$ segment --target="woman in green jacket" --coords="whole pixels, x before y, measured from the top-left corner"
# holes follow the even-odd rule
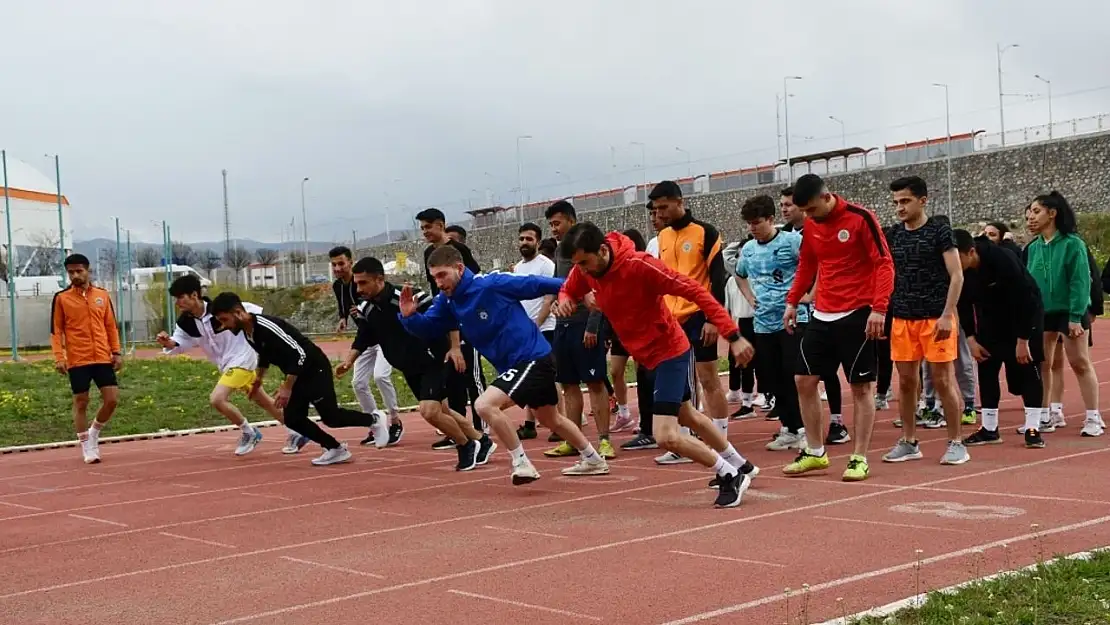
[[[1036,235],[1025,250],[1027,267],[1041,291],[1044,303],[1044,399],[1048,402],[1053,378],[1052,368],[1057,340],[1062,336],[1066,357],[1077,378],[1086,410],[1085,424],[1081,432],[1082,436],[1101,436],[1105,427],[1099,412],[1098,381],[1090,360],[1086,334],[1092,321],[1088,311],[1091,301],[1091,277],[1086,245],[1076,232],[1076,216],[1064,196],[1054,191],[1035,198],[1026,211],[1027,227]],[[1042,431],[1054,431],[1046,402],[1041,419]]]

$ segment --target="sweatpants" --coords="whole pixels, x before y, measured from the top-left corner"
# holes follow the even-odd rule
[[[783,330],[774,333],[756,334],[755,350],[762,355],[758,364],[761,387],[766,382],[776,398],[776,407],[781,425],[796,434],[803,426],[795,381],[796,364],[800,351],[800,343],[805,324],[799,324],[792,335]]]
[[[885,398],[891,387],[894,365],[891,357],[890,340],[888,339],[876,341],[877,369],[877,383],[876,394],[881,398]]]
[[[639,414],[640,435],[651,436],[653,431],[654,401],[654,373],[637,363],[636,377],[637,385],[637,403]]]
[[[459,372],[452,367],[448,366],[448,404],[452,410],[461,415],[466,415],[468,402],[473,405],[485,390],[486,383],[482,369],[480,357],[476,349],[464,341],[461,345],[461,350],[466,364],[463,371]],[[484,431],[483,423],[476,411],[472,411],[472,418],[475,429]]]
[[[958,338],[958,353],[955,368],[956,377],[965,409],[974,409],[975,405],[976,386],[975,375],[975,362],[971,355],[970,349],[964,331],[960,328]],[[928,406],[936,406],[936,397],[931,378],[931,370],[927,363],[922,362],[922,377],[925,401]]]
[[[997,353],[993,348],[984,346],[993,356],[978,364],[979,384],[982,408],[987,409],[997,409],[1001,399],[1001,392],[999,376],[1001,370],[1004,366],[1009,393],[1022,396],[1024,406],[1028,408],[1040,408],[1043,403],[1043,391],[1040,361],[1023,365],[1017,362],[1012,347],[1006,356],[1000,358],[994,354],[1004,353],[1002,346]]]
[[[315,407],[323,423],[330,428],[357,427],[370,428],[374,425],[375,417],[371,414],[342,407],[338,405],[331,368],[318,371],[303,371],[294,384],[289,400],[283,411],[286,426],[296,432],[305,436],[325,449],[334,449],[340,447],[339,442],[308,418],[309,405]]]
[[[729,391],[741,391],[746,394],[752,394],[755,388],[756,364],[758,357],[758,352],[754,359],[745,366],[738,366],[730,357],[729,376]],[[738,318],[736,321],[740,330],[741,336],[753,344],[755,343],[754,324],[753,318]]]
[[[392,367],[381,353],[379,346],[375,345],[363,351],[356,360],[353,369],[352,386],[358,402],[363,412],[372,412],[379,408],[370,386],[371,378],[381,393],[385,409],[392,414],[398,410],[397,394],[392,379]]]

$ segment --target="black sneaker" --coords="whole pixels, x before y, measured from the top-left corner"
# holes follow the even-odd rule
[[[777,407],[772,406],[772,407],[765,415],[765,419],[768,421],[779,421],[779,415]]]
[[[450,438],[446,436],[438,441],[437,441],[432,444],[432,450],[443,450],[452,448],[456,446],[455,442],[450,439]]]
[[[360,445],[365,446],[373,445],[374,441],[374,433],[372,429],[368,434],[367,437],[360,441]]]
[[[553,430],[547,439],[549,443],[556,443],[563,442],[563,439],[556,433]]]
[[[653,437],[648,435],[641,435],[620,445],[621,449],[630,451],[641,450],[657,449],[658,445]]]
[[[832,422],[830,425],[829,431],[825,442],[830,445],[843,444],[850,441],[851,437],[846,427],[841,423]]]
[[[487,435],[483,435],[482,439],[478,441],[479,445],[476,457],[476,465],[484,465],[488,462],[491,455],[497,448],[497,444]]]
[[[480,446],[478,441],[469,441],[464,445],[456,446],[458,453],[458,463],[456,467],[456,471],[471,471],[476,465],[477,456]]]
[[[729,508],[739,506],[743,494],[750,485],[751,481],[750,477],[742,472],[737,472],[736,474],[725,476],[720,476],[719,484],[720,483],[718,495],[715,501],[714,506],[718,508]]]
[[[393,446],[398,444],[404,436],[404,427],[402,422],[398,421],[390,424],[389,431],[389,437],[387,446]]]
[[[752,479],[760,473],[760,469],[749,461],[745,461],[745,464],[740,469],[740,473]],[[720,484],[720,476],[715,476],[708,484],[708,489],[718,489]]]
[[[517,431],[518,438],[522,440],[529,440],[537,438],[538,434],[534,423],[526,422],[518,428]]]
[[[755,411],[753,407],[749,405],[742,405],[738,410],[731,414],[731,418],[736,420],[748,418],[755,416]]]
[[[1039,430],[1035,429],[1027,429],[1024,434],[1025,442],[1025,446],[1028,448],[1043,448],[1046,446]]]
[[[989,430],[984,427],[980,427],[977,431],[963,440],[964,446],[978,446],[990,444],[998,444],[1003,443],[998,430]]]

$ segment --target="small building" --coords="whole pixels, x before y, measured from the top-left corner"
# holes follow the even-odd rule
[[[269,288],[273,289],[278,288],[278,272],[277,265],[271,264],[253,263],[247,267],[248,279],[248,285],[252,288]]]

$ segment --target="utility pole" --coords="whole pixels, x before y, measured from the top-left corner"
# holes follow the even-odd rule
[[[783,78],[784,86],[783,104],[784,116],[784,129],[786,156],[786,163],[788,170],[788,182],[793,184],[793,169],[791,160],[790,147],[789,115],[788,110],[788,99],[790,96],[788,89],[788,80],[801,80],[802,76],[787,76]]]
[[[227,174],[227,169],[221,170],[223,185],[224,220],[225,238],[225,262],[230,261],[231,257],[231,240],[229,204],[228,197]],[[236,283],[238,283],[238,276],[236,276]]]
[[[1003,93],[1002,73],[1002,55],[1007,49],[1019,47],[1019,44],[1011,44],[1004,47],[1000,44],[996,44],[997,74],[1000,124],[1001,132],[1001,146],[1005,147],[1006,143],[1005,132]]]
[[[954,220],[954,213],[952,195],[952,176],[951,163],[952,155],[950,118],[949,97],[949,85],[942,83],[934,83],[933,86],[943,88],[945,92],[946,126],[946,134],[947,138],[946,143],[947,195],[947,213],[950,220]]]
[[[65,235],[63,217],[63,197],[61,189],[60,176],[60,167],[59,156],[55,154],[54,159],[56,178],[56,194],[58,214],[59,236],[59,249],[60,253],[59,264],[60,269],[59,274],[59,286],[64,286],[66,273],[64,263],[66,256]]]
[[[304,261],[302,265],[302,285],[307,284],[308,268],[308,244],[307,221],[305,199],[305,183],[309,182],[309,177],[304,177],[301,183],[301,201],[302,215],[303,245]]]
[[[16,295],[15,282],[14,249],[12,229],[8,174],[7,169],[6,151],[0,149],[0,167],[2,167],[5,216],[7,235],[7,284],[8,290],[11,354],[11,359],[15,361],[19,360],[18,351],[18,327],[16,315],[16,306],[15,299]]]

